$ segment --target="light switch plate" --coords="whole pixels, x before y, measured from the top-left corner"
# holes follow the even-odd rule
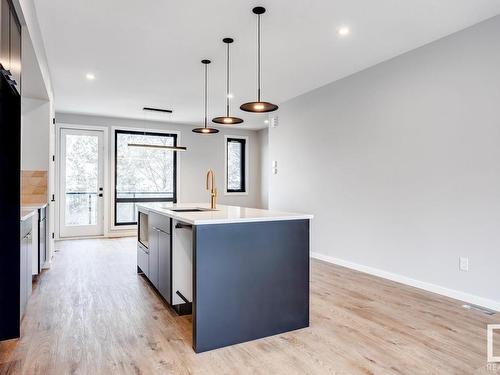
[[[275,128],[278,126],[279,120],[278,122],[278,118],[277,116],[270,118],[270,126],[271,128]]]

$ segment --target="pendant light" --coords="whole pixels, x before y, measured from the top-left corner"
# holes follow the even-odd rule
[[[256,7],[251,11],[258,16],[258,88],[257,97],[258,97],[256,102],[251,102],[245,103],[240,106],[240,109],[247,112],[260,113],[272,112],[278,109],[278,106],[269,102],[261,101],[261,23],[260,18],[261,14],[265,13],[266,9],[263,7]]]
[[[150,144],[136,143],[132,142],[127,144],[128,147],[146,148],[155,149],[163,149],[163,150],[176,152],[181,151],[187,151],[187,147],[183,146],[173,145],[175,146],[160,145]],[[141,135],[148,136],[147,132],[145,132]],[[163,112],[167,110],[161,110]],[[173,143],[177,143],[176,141]]]
[[[211,120],[212,122],[220,124],[238,124],[243,123],[243,119],[236,117],[230,116],[230,52],[229,50],[230,44],[235,41],[231,38],[223,38],[223,42],[227,44],[227,58],[226,81],[226,116],[217,117]]]
[[[207,126],[207,117],[208,95],[208,66],[211,62],[212,61],[206,59],[201,61],[203,65],[204,63],[205,69],[205,87],[204,91],[205,99],[204,104],[205,108],[204,127],[200,128],[196,128],[192,130],[192,131],[196,133],[207,134],[214,134],[219,132],[219,130],[214,128],[211,128]]]

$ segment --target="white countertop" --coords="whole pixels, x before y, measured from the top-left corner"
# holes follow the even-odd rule
[[[22,204],[21,207],[22,210],[35,210],[47,207],[48,203],[32,203],[30,204]]]
[[[175,204],[167,202],[160,203],[148,203],[136,204],[139,209],[153,212],[164,215],[183,222],[194,225],[252,222],[293,220],[299,220],[312,219],[314,215],[295,213],[283,212],[252,208],[234,206],[218,205],[216,210],[212,210],[197,212],[176,212],[171,210],[175,208],[200,208],[209,209],[209,203],[182,203]]]
[[[38,209],[46,207],[49,204],[45,203],[35,203],[31,204],[23,205],[21,207],[21,221],[24,221],[35,215]]]
[[[37,210],[38,209],[27,209],[23,207],[21,210],[21,221],[25,221],[30,218],[34,216]]]

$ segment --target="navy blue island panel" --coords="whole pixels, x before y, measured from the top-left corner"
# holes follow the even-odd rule
[[[193,227],[193,347],[196,352],[202,352],[230,345],[302,328],[309,327],[309,220],[276,221],[199,225]]]

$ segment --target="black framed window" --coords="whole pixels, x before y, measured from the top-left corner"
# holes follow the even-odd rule
[[[176,202],[177,156],[175,151],[155,148],[135,147],[127,146],[131,143],[172,146],[177,146],[177,134],[171,134],[120,130],[115,130],[115,196],[114,209],[115,225],[132,225],[137,224],[137,209],[136,204],[142,202]]]
[[[246,175],[245,171],[246,165],[246,139],[238,138],[232,138],[228,137],[226,140],[226,177],[227,179],[226,184],[227,192],[229,193],[246,192]]]

